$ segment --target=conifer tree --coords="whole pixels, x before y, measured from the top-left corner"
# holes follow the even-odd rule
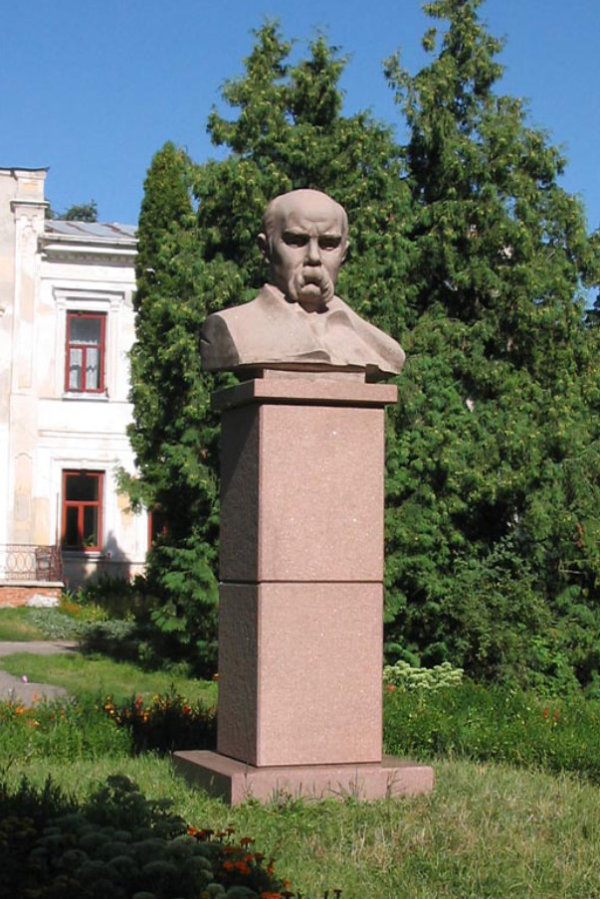
[[[214,665],[216,657],[215,627],[216,583],[215,574],[217,485],[214,470],[214,429],[208,415],[208,395],[200,367],[199,332],[207,311],[195,278],[196,226],[191,196],[191,162],[183,152],[168,142],[154,157],[146,179],[138,231],[136,343],[131,352],[133,419],[129,434],[139,470],[139,480],[127,479],[125,484],[134,503],[142,503],[156,515],[162,525],[148,558],[147,590],[155,598],[145,605],[154,626],[149,652],[189,658],[201,672]]]
[[[581,286],[599,282],[598,256],[588,235],[581,203],[558,185],[566,162],[544,133],[529,126],[522,101],[495,93],[503,70],[496,59],[502,44],[488,34],[477,13],[481,0],[435,0],[424,7],[437,23],[446,20],[447,30],[428,29],[422,44],[435,58],[413,77],[401,67],[397,55],[386,63],[386,73],[411,132],[406,157],[414,205],[412,281],[417,322],[405,346],[409,355],[396,427],[399,440],[391,446],[388,510],[388,594],[389,640],[396,651],[428,662],[449,658],[478,676],[511,678],[525,682],[561,675],[565,683],[586,682],[600,655],[598,600],[598,534],[597,334],[585,327]],[[574,649],[573,630],[581,640],[584,621],[593,623],[578,651]]]
[[[347,119],[341,115],[342,99],[338,83],[346,61],[320,36],[310,45],[307,57],[292,65],[289,60],[291,44],[283,40],[276,25],[268,24],[259,29],[243,75],[225,84],[222,98],[237,114],[231,122],[213,110],[208,127],[214,143],[230,148],[228,158],[195,166],[170,143],[156,155],[147,177],[139,229],[137,342],[132,355],[134,418],[131,437],[141,474],[140,483],[130,485],[130,493],[150,506],[158,506],[167,527],[150,554],[149,582],[157,597],[152,618],[179,651],[214,662],[218,499],[218,419],[210,410],[210,391],[235,380],[232,375],[209,376],[200,369],[199,338],[203,320],[209,313],[254,297],[267,273],[256,243],[265,206],[277,194],[300,186],[327,191],[346,206],[352,221],[353,254],[344,277],[344,293],[360,312],[401,337],[407,246],[403,231],[409,194],[400,178],[400,154],[389,129],[362,113]]]

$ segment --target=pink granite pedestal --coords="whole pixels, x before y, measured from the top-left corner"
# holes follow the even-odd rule
[[[215,394],[213,401],[222,412],[222,468],[219,645],[219,703],[217,753],[175,752],[174,766],[190,780],[233,804],[251,797],[267,802],[282,795],[374,799],[426,791],[433,786],[433,769],[382,757],[383,528],[384,406],[396,400],[396,386],[367,384],[362,381],[273,377],[246,382]]]

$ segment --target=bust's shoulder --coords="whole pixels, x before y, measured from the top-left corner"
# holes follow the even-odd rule
[[[233,324],[239,321],[243,321],[248,317],[253,317],[276,306],[281,306],[281,301],[269,285],[264,285],[256,296],[252,300],[215,312],[208,316],[207,323],[211,320],[225,322]]]

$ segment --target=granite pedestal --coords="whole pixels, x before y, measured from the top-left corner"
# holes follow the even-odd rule
[[[217,752],[179,752],[174,754],[175,767],[189,779],[234,804],[250,796],[265,801],[281,795],[357,797],[371,799],[424,791],[433,785],[433,769],[382,757],[383,533],[384,409],[396,400],[396,387],[345,379],[273,378],[251,380],[215,394],[214,403],[222,412],[222,471],[219,645],[219,703]]]

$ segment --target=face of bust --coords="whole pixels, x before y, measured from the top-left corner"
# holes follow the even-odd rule
[[[284,293],[288,300],[297,302],[308,312],[323,311],[334,295],[338,272],[346,256],[347,242],[341,209],[326,195],[311,191],[300,191],[301,196],[292,194],[281,198],[269,235],[260,234],[259,244],[270,264],[270,281]]]

